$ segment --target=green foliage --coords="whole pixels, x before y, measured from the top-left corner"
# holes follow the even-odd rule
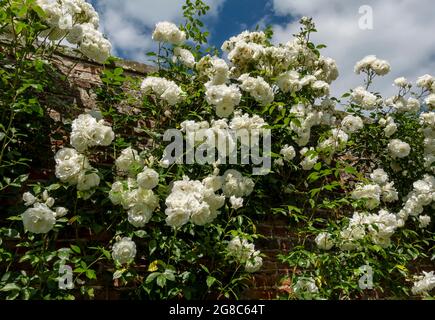
[[[384,167],[402,199],[413,189],[413,182],[424,177],[424,138],[417,114],[405,113],[394,116],[399,129],[395,135],[410,144],[412,152],[408,158],[394,161],[403,168],[399,173],[390,167],[392,160],[386,151],[389,141],[379,124],[379,118],[388,116],[390,110],[376,110],[369,114],[356,104],[349,103],[346,107],[348,114],[366,118],[367,122],[362,130],[350,136],[344,147],[315,150],[316,145],[330,137],[330,125],[313,126],[307,146],[314,148],[303,155],[296,153],[294,159],[277,164],[283,157],[280,151],[285,144],[298,148],[296,129],[304,122],[290,108],[296,104],[315,105],[318,99],[313,89],[308,86],[297,92],[275,91],[274,102],[261,106],[250,95],[244,94],[239,109],[250,115],[261,115],[272,130],[272,157],[276,162],[270,175],[252,177],[247,166],[221,165],[220,170],[235,168],[255,181],[255,191],[244,199],[244,207],[235,211],[227,200],[214,222],[202,226],[187,224],[177,228],[169,227],[165,222],[165,200],[170,192],[172,183],[186,175],[200,180],[215,170],[211,165],[173,165],[165,169],[156,164],[163,154],[164,146],[162,138],[166,128],[178,128],[183,120],[210,121],[215,110],[204,100],[205,88],[196,71],[172,60],[174,48],[160,42],[158,52],[147,53],[157,66],[149,76],[164,77],[177,83],[185,93],[185,102],[171,106],[151,95],[140,95],[140,79],[129,76],[127,71],[115,66],[116,58],[110,58],[101,75],[102,85],[95,89],[96,102],[104,120],[110,123],[117,137],[108,148],[95,147],[87,153],[97,169],[101,182],[91,197],[73,186],[56,181],[44,187],[32,176],[31,167],[41,168],[36,156],[52,158],[51,139],[65,145],[73,116],[64,113],[65,121],[55,126],[50,119],[45,93],[58,82],[68,80],[69,72],[60,72],[53,62],[59,43],[50,45],[39,36],[47,27],[42,23],[43,11],[32,1],[0,1],[0,34],[9,36],[0,50],[0,177],[1,200],[17,201],[23,191],[31,190],[36,197],[43,197],[45,191],[68,209],[69,214],[58,219],[51,232],[41,235],[25,231],[22,225],[23,204],[8,206],[1,218],[0,237],[0,299],[92,299],[97,297],[93,286],[103,281],[116,287],[127,287],[121,297],[135,299],[238,299],[252,278],[241,263],[231,257],[227,249],[229,240],[238,236],[253,242],[263,237],[257,233],[256,222],[271,215],[278,215],[286,219],[294,244],[289,252],[281,252],[276,256],[292,270],[288,280],[294,285],[300,279],[313,279],[319,290],[315,295],[300,295],[291,290],[281,298],[365,299],[370,298],[409,298],[411,277],[434,260],[434,232],[418,228],[416,220],[412,220],[394,234],[390,246],[384,247],[374,243],[366,236],[357,243],[358,250],[343,250],[337,245],[327,251],[315,246],[315,238],[326,231],[336,243],[340,242],[340,232],[347,226],[354,211],[365,210],[365,200],[354,200],[350,194],[357,184],[367,182],[367,173],[378,167]],[[145,227],[135,228],[128,222],[126,211],[112,203],[108,197],[116,172],[113,163],[123,149],[130,146],[137,148],[148,166],[156,168],[160,180],[154,191],[158,196],[160,204]],[[204,31],[203,19],[209,8],[202,0],[187,0],[183,6],[184,24],[180,26],[190,41],[182,46],[193,53],[197,61],[205,54],[217,54],[217,49],[207,46],[208,32]],[[121,265],[113,260],[111,249],[120,236],[134,238],[138,252],[135,261]],[[301,30],[295,36],[313,56],[320,57],[324,45],[311,42],[311,36],[316,30],[312,19],[304,18],[301,22]],[[358,287],[361,265],[370,265],[374,271],[374,289],[368,292]],[[66,265],[72,267],[74,290],[63,290],[58,286],[61,267]],[[300,76],[312,75],[316,70],[316,65],[304,64],[303,54],[297,56]],[[273,71],[253,69],[250,76],[260,76],[272,84],[277,80]],[[303,170],[299,163],[310,156],[319,158],[310,170]],[[264,31],[268,46],[273,34],[272,29],[268,26]],[[396,212],[402,208],[402,203],[396,202],[387,207]],[[138,165],[128,168],[135,175],[143,168]],[[375,74],[367,74],[367,87],[372,83]],[[331,98],[332,103],[341,103],[337,98]],[[343,114],[333,113],[340,119]]]

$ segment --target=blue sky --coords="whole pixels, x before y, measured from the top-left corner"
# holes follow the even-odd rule
[[[261,26],[272,25],[275,34],[274,43],[283,43],[290,40],[292,34],[298,32],[299,27],[297,21],[299,17],[304,15],[313,17],[319,31],[312,40],[318,43],[323,43],[329,46],[321,53],[336,60],[340,71],[340,77],[332,86],[333,93],[337,95],[360,84],[362,80],[352,72],[354,63],[370,53],[391,62],[392,71],[388,76],[376,80],[374,88],[386,95],[394,94],[392,83],[395,78],[403,75],[411,81],[426,73],[435,74],[435,6],[433,0],[255,0],[204,0],[212,7],[205,23],[211,34],[210,42],[219,48],[224,40],[247,29],[253,29],[257,24]],[[178,24],[182,22],[182,5],[185,0],[91,0],[100,15],[102,30],[113,44],[113,55],[146,63],[146,52],[156,47],[150,36],[156,22],[167,20]],[[359,10],[362,5],[369,5],[373,11],[373,30],[362,30],[357,23],[361,17]]]
[[[223,4],[218,17],[207,21],[207,25],[210,29],[212,34],[211,35],[210,42],[214,45],[219,48],[224,41],[233,36],[245,30],[253,30],[258,25],[264,27],[269,24],[278,24],[283,25],[295,20],[296,18],[289,15],[279,16],[274,13],[273,1],[257,0],[226,0]]]

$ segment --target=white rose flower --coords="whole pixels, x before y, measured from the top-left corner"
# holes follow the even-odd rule
[[[304,159],[303,159],[300,164],[303,170],[304,170],[308,171],[312,169],[317,162],[318,160],[318,156],[313,154],[312,154],[305,156]],[[307,148],[303,148],[300,153],[303,155],[305,155],[305,154],[308,150]],[[313,151],[314,149],[310,150],[308,151]]]
[[[415,295],[422,294],[428,292],[429,292],[435,288],[435,276],[433,271],[429,272],[427,272],[423,271],[423,275],[416,277],[417,282],[414,282],[414,284],[412,288],[412,293]]]
[[[411,149],[409,144],[398,139],[392,139],[388,145],[388,149],[390,153],[390,155],[394,158],[403,158],[407,157],[410,153]]]
[[[274,165],[277,166],[281,167],[284,166],[284,160],[281,158],[277,159],[274,160]]]
[[[91,173],[89,174],[80,174],[78,180],[77,186],[77,190],[81,191],[85,191],[89,190],[98,186],[100,182],[100,178],[98,174],[96,173]]]
[[[407,99],[407,110],[410,112],[416,112],[420,111],[420,104],[419,100],[411,97]]]
[[[74,149],[70,148],[62,148],[56,153],[55,158],[55,162],[58,164],[64,161],[68,160],[73,159],[79,156],[78,152]]]
[[[206,177],[202,181],[203,185],[207,188],[211,189],[215,192],[221,189],[223,184],[223,177],[215,175],[214,175]]]
[[[166,209],[165,212],[167,216],[166,221],[167,224],[172,227],[179,227],[185,224],[189,221],[190,217],[189,213],[183,210],[179,209]]]
[[[141,87],[141,91],[146,95],[153,93],[161,99],[165,101],[172,106],[177,104],[184,100],[185,94],[182,90],[174,81],[159,77],[150,76],[145,78],[142,82]]]
[[[263,264],[263,260],[261,256],[259,255],[259,251],[256,251],[253,255],[253,257],[249,258],[246,262],[245,267],[245,271],[252,273],[256,272],[260,270]]]
[[[341,125],[343,130],[347,133],[353,133],[358,131],[361,130],[364,126],[363,122],[361,118],[357,116],[348,115],[342,120]]]
[[[386,137],[390,137],[395,133],[397,132],[397,125],[393,122],[391,123],[390,123],[384,128],[384,132]]]
[[[426,104],[431,108],[435,108],[435,93],[431,94],[425,99]]]
[[[234,195],[230,197],[230,199],[231,207],[236,210],[242,207],[243,207],[243,198],[239,197],[235,197]]]
[[[310,278],[300,278],[293,287],[294,292],[297,296],[302,297],[306,294],[314,294],[318,293],[319,290],[316,284],[314,279]]]
[[[324,232],[319,234],[316,236],[315,241],[318,247],[323,250],[330,250],[334,245],[333,240],[332,242],[330,234]]]
[[[54,226],[56,221],[55,214],[47,205],[39,203],[35,203],[33,207],[26,210],[22,215],[23,224],[25,229],[33,233],[40,234],[49,232]]]
[[[211,212],[210,207],[207,203],[203,202],[202,203],[195,207],[192,211],[190,218],[193,223],[197,225],[204,225],[210,222],[211,222]]]
[[[120,156],[116,159],[115,164],[118,170],[122,172],[128,172],[132,165],[135,164],[139,164],[139,166],[142,162],[141,158],[139,156],[138,152],[130,147],[128,147],[122,151]]]
[[[87,57],[96,61],[101,64],[105,62],[109,58],[112,47],[111,43],[106,39],[100,31],[93,28],[90,26],[84,25],[82,37],[79,47],[79,50]]]
[[[45,203],[48,207],[52,207],[53,206],[55,202],[54,198],[50,197],[48,197],[45,202]]]
[[[25,192],[22,197],[24,202],[25,206],[29,206],[35,203],[36,199],[36,197],[35,197],[29,192]]]
[[[426,89],[430,89],[435,79],[431,75],[427,74],[418,78],[417,83],[416,81],[417,86]]]
[[[388,203],[397,201],[399,200],[398,195],[398,193],[394,186],[394,182],[389,182],[391,183],[386,183],[386,184],[382,186],[382,199],[383,201]]]
[[[158,173],[154,170],[147,167],[145,167],[142,172],[137,175],[137,182],[139,187],[145,189],[152,189],[157,186],[159,181],[159,177]]]
[[[68,212],[68,209],[67,209],[63,207],[58,207],[56,208],[55,209],[55,217],[57,218],[65,216]]]
[[[381,76],[385,75],[389,73],[391,68],[389,63],[385,60],[383,60],[377,59],[377,60],[373,62],[372,66],[371,66],[373,70],[374,70],[376,74]]]
[[[216,114],[222,118],[226,118],[230,116],[233,112],[235,106],[239,105],[241,99],[241,95],[240,91],[237,86],[233,84],[228,86],[224,84],[220,85],[215,85],[207,83],[206,86],[206,94],[205,98],[208,103],[216,107]]]
[[[153,32],[152,37],[153,41],[163,42],[167,42],[176,45],[180,45],[186,40],[186,36],[185,32],[180,30],[176,25],[170,22],[164,21],[166,22],[161,22],[157,23]]]
[[[121,264],[125,264],[130,262],[135,258],[136,254],[136,244],[130,239],[132,238],[125,237],[113,244],[112,253],[113,260]]]
[[[102,121],[101,120],[98,124],[94,129],[91,136],[93,146],[94,145],[105,146],[109,146],[112,142],[115,136],[113,131],[111,127],[104,125]]]
[[[122,199],[123,185],[123,183],[119,181],[117,181],[112,184],[111,190],[109,193],[109,199],[110,199],[112,203],[116,205],[121,203]]]
[[[293,146],[284,145],[280,152],[281,155],[283,155],[284,160],[288,162],[289,162],[295,158],[296,154],[296,152]]]
[[[146,205],[141,204],[137,204],[131,208],[128,212],[128,219],[129,223],[136,227],[142,227],[151,220],[153,210],[151,210],[151,208]]]
[[[419,218],[419,228],[426,228],[431,222],[431,217],[427,215],[420,215]]]
[[[56,165],[55,170],[56,177],[60,179],[62,182],[66,182],[72,184],[76,184],[80,173],[82,169],[82,165],[81,164],[78,160],[78,158],[76,158],[67,160],[61,162]]]
[[[370,175],[370,179],[371,177],[372,181],[381,186],[388,182],[389,178],[387,173],[381,168],[374,170]]]
[[[406,88],[409,84],[408,80],[404,77],[399,77],[394,80],[394,85],[401,88]]]
[[[189,50],[181,48],[182,47],[176,47],[174,50],[174,62],[179,61],[184,65],[189,68],[193,68],[195,64],[195,59],[193,55]]]

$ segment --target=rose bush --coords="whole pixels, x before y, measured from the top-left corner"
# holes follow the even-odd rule
[[[337,98],[330,96],[330,84],[340,76],[335,61],[320,54],[323,45],[315,45],[309,39],[315,28],[313,20],[301,18],[301,31],[284,44],[271,44],[272,30],[245,31],[222,43],[223,57],[216,48],[208,48],[200,19],[209,9],[200,1],[186,1],[184,8],[185,24],[177,26],[169,22],[158,22],[152,36],[159,49],[148,54],[155,62],[156,70],[140,80],[125,76],[122,69],[107,66],[101,77],[103,85],[96,89],[98,110],[77,115],[65,124],[66,144],[56,147],[54,157],[54,177],[51,184],[25,183],[27,175],[9,169],[30,162],[13,160],[14,150],[27,143],[31,130],[24,126],[15,129],[15,123],[36,111],[42,119],[48,115],[43,101],[31,97],[48,87],[49,79],[36,77],[48,69],[57,72],[50,60],[59,43],[65,39],[88,58],[103,64],[109,58],[111,45],[98,30],[98,16],[92,6],[82,0],[0,1],[0,34],[7,47],[0,52],[2,108],[0,169],[15,179],[5,179],[2,190],[23,187],[23,205],[11,206],[1,230],[0,262],[1,266],[0,296],[10,299],[19,298],[69,299],[81,296],[94,297],[93,283],[108,274],[120,286],[128,286],[128,296],[135,298],[238,298],[254,272],[261,271],[264,257],[253,243],[262,236],[256,233],[256,223],[269,215],[282,215],[288,218],[288,227],[296,240],[292,249],[277,256],[293,270],[282,286],[283,298],[314,298],[347,299],[386,297],[401,298],[429,296],[435,285],[433,271],[428,269],[435,257],[433,223],[435,192],[435,102],[435,77],[423,75],[413,84],[403,77],[396,79],[397,95],[385,99],[372,88],[377,77],[388,74],[391,67],[387,61],[369,56],[356,63],[355,72],[364,76],[364,84]],[[242,130],[254,134],[260,129],[271,129],[273,169],[265,175],[252,175],[252,164],[169,162],[163,141],[165,130],[174,128],[196,133],[196,144],[203,142],[200,131],[222,138],[229,150],[240,150],[243,146],[227,132]],[[358,286],[359,268],[368,265],[372,268],[374,288],[368,291]],[[73,291],[60,290],[58,282],[64,280],[60,271],[65,264],[73,267]],[[39,125],[38,118],[32,126],[33,131]],[[88,234],[89,242],[78,235]],[[69,239],[65,245],[59,239]]]

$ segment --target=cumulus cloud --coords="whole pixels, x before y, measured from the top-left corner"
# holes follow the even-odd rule
[[[303,16],[309,16],[313,17],[319,32],[313,36],[314,42],[329,45],[322,53],[337,60],[340,72],[340,77],[333,86],[333,93],[337,95],[360,84],[362,80],[360,76],[353,74],[354,63],[367,55],[374,54],[380,58],[388,60],[392,67],[392,72],[388,75],[375,81],[374,88],[384,94],[394,94],[395,90],[391,85],[394,79],[400,76],[405,76],[411,81],[423,74],[433,72],[435,68],[435,42],[432,37],[435,27],[433,0],[421,0],[417,2],[410,0],[385,0],[381,1],[367,0],[332,0],[328,1],[320,0],[273,0],[275,15],[291,17],[286,25],[274,25],[275,36],[274,41],[279,42],[286,42],[292,34],[297,33],[299,29],[296,17]],[[373,30],[361,30],[358,23],[361,16],[358,9],[364,5],[369,5],[373,10]]]
[[[185,1],[175,0],[95,0],[92,1],[100,15],[101,25],[101,29],[108,37],[112,43],[113,47],[113,54],[142,62],[147,61],[146,52],[155,48],[155,44],[151,39],[152,30],[157,22],[162,21],[170,21],[176,23],[182,22],[182,6]],[[208,18],[212,19],[216,17],[225,0],[207,0],[206,2],[210,7]]]

